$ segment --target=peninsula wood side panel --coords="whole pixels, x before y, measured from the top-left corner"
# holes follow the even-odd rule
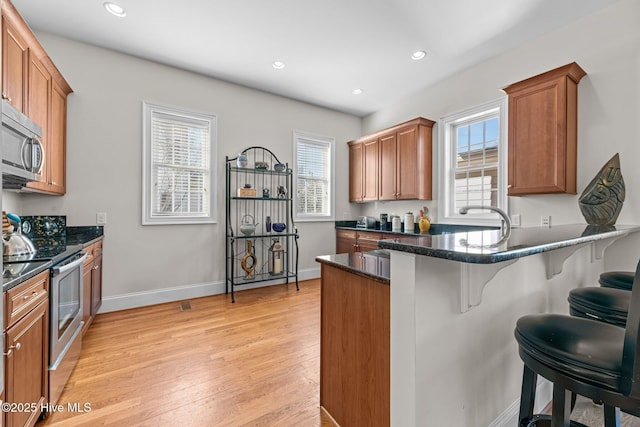
[[[323,264],[321,268],[321,321],[320,404],[341,427],[360,426],[389,426],[390,420],[390,285]]]

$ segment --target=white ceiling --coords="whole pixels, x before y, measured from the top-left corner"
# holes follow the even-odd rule
[[[257,0],[113,0],[126,9],[127,17],[119,19],[107,13],[102,6],[103,0],[12,0],[15,6],[32,28],[174,66],[254,88],[360,116],[374,112],[431,84],[611,4],[618,0]],[[413,51],[420,49],[427,51],[429,56],[419,62],[409,58]],[[271,67],[274,60],[282,60],[287,65],[282,71]],[[350,93],[360,87],[364,92],[360,96]]]

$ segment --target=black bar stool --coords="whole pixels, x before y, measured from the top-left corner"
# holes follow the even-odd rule
[[[629,305],[631,298],[631,292],[619,289],[598,287],[585,287],[571,290],[568,297],[570,309],[570,314],[574,316],[593,319],[609,323],[621,327],[625,327],[626,323]]]
[[[518,320],[514,335],[519,345],[519,354],[525,365],[524,369],[519,420],[519,427],[533,427],[541,417],[533,414],[537,374],[553,382],[553,411],[550,423],[551,427],[567,427],[580,424],[570,422],[572,392],[597,401],[602,401],[604,405],[605,427],[619,426],[619,409],[636,416],[640,416],[640,308],[640,283],[631,295],[626,327],[624,328],[600,321],[576,317],[553,314],[541,314],[524,316]],[[634,276],[634,284],[640,282],[640,262]]]
[[[612,271],[602,273],[599,278],[599,282],[602,287],[611,288],[621,289],[631,291],[634,279],[634,272],[624,271]]]

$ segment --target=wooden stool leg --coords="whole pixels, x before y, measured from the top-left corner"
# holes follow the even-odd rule
[[[525,365],[524,367],[519,416],[519,427],[527,427],[533,416],[537,379],[537,374]]]
[[[552,418],[551,427],[570,427],[570,422],[572,393],[557,384],[554,384],[553,389]]]
[[[620,409],[606,404],[604,406],[604,427],[620,427]]]

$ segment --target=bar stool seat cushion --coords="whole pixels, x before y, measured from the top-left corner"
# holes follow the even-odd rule
[[[634,277],[634,272],[628,271],[611,271],[602,273],[599,278],[599,282],[602,287],[622,289],[629,291],[633,289],[632,288]]]
[[[631,297],[631,292],[619,289],[598,287],[585,287],[571,290],[568,297],[571,315],[587,318],[592,318],[623,327],[626,325],[627,316]]]
[[[625,329],[609,324],[593,320],[553,314],[526,315],[518,320],[515,334],[522,357],[527,355],[538,362],[577,380],[620,393],[622,385],[622,357]]]

